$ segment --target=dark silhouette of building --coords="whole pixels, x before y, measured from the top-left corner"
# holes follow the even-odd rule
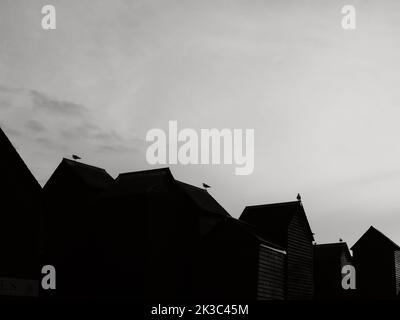
[[[67,159],[63,159],[43,188],[45,208],[43,218],[43,232],[42,236],[43,252],[41,259],[41,265],[53,265],[56,269],[57,287],[56,291],[41,292],[46,295],[61,297],[68,296],[86,296],[92,293],[92,288],[89,275],[95,270],[91,260],[96,257],[95,245],[93,236],[98,224],[92,212],[92,201],[98,194],[113,182],[113,178],[103,169]]]
[[[108,243],[109,250],[104,256],[113,269],[117,269],[120,276],[124,278],[127,285],[124,293],[144,299],[190,299],[197,295],[195,274],[197,269],[195,264],[201,241],[215,226],[230,215],[204,190],[175,180],[168,168],[158,169],[120,174],[115,181],[98,199],[95,211],[102,220],[101,224],[105,229],[98,241]],[[118,291],[122,293],[121,288],[114,287],[114,292]],[[110,286],[117,285],[114,281]],[[109,293],[102,291],[105,295]]]
[[[204,190],[175,180],[168,168],[120,174],[114,181],[103,169],[64,159],[44,187],[44,193],[46,200],[46,251],[45,260],[57,267],[57,296],[126,297],[141,299],[187,299],[195,295],[195,261],[201,239],[229,214]]]
[[[357,298],[380,299],[388,299],[399,298],[400,284],[400,247],[386,236],[375,228],[371,226],[352,247],[354,265],[356,269],[357,287]]]
[[[240,220],[232,218],[226,218],[205,237],[198,255],[198,260],[199,271],[196,278],[199,282],[198,289],[202,298],[220,300],[283,300],[285,296],[285,283],[286,279],[285,272],[286,253],[282,247],[265,241],[254,227]]]
[[[2,180],[0,184],[1,203],[0,220],[1,229],[0,234],[0,296],[37,296],[38,292],[38,280],[40,272],[38,264],[38,252],[39,216],[41,208],[41,187],[31,173],[9,140],[0,128],[0,165],[2,169]]]
[[[352,265],[352,258],[346,242],[337,242],[339,243],[318,244],[314,246],[314,295],[316,300],[337,300],[350,299],[353,295],[353,290],[347,289],[346,291],[342,286],[342,281],[343,277],[342,272],[343,267],[347,265]]]
[[[352,291],[346,292],[341,288],[343,266],[353,264],[356,269],[356,284],[355,297],[385,299],[400,298],[400,247],[372,226],[354,245],[352,258],[345,242],[317,245],[312,244],[314,238],[299,195],[298,201],[246,207],[239,220],[234,218],[205,190],[176,180],[168,168],[125,173],[114,179],[103,169],[64,158],[42,189],[4,133],[0,130],[0,163],[3,169],[3,179],[0,190],[2,196],[0,244],[0,298],[14,296],[72,298],[87,297],[148,299],[153,301],[206,299],[231,300],[271,300],[347,299],[354,296]],[[38,290],[42,266],[48,264],[56,268],[57,290]]]
[[[240,219],[255,226],[261,235],[267,241],[279,245],[287,252],[286,265],[286,298],[289,300],[308,300],[313,298],[313,235],[304,210],[301,201],[290,202],[264,205],[250,206],[246,207],[241,216]]]

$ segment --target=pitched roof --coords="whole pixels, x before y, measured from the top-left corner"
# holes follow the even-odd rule
[[[9,185],[12,183],[18,184],[18,188],[22,189],[27,188],[36,191],[41,189],[39,184],[25,163],[16,150],[11,142],[0,127],[0,166],[6,171],[2,174],[8,176],[7,180]]]
[[[334,243],[320,244],[314,245],[314,259],[318,262],[329,262],[334,261],[341,258],[342,253],[345,253],[350,260],[351,256],[351,255],[348,247],[346,242],[337,242],[339,243]]]
[[[204,189],[199,188],[192,185],[175,180],[178,186],[194,201],[197,206],[206,211],[219,214],[225,216],[230,216],[228,212]]]
[[[370,227],[360,238],[351,248],[351,250],[357,250],[360,246],[367,245],[373,243],[377,244],[378,241],[385,244],[395,250],[400,250],[400,249],[399,245],[398,245],[386,236],[381,232],[372,226],[370,226]]]
[[[249,239],[256,241],[257,243],[282,252],[282,253],[286,253],[285,248],[279,245],[270,242],[264,239],[262,236],[254,226],[238,219],[231,217],[226,217],[217,224],[208,235],[207,238],[211,237],[212,241],[215,241],[215,238],[223,239],[229,242],[232,240],[228,237],[226,232],[235,238],[235,240],[243,241],[243,234]]]
[[[251,206],[247,206],[240,217],[240,219],[256,226],[257,228],[262,234],[265,239],[285,247],[287,243],[287,234],[289,225],[292,219],[295,214],[301,214],[305,220],[307,229],[311,239],[314,240],[312,232],[302,205],[300,201],[291,202],[268,204]]]
[[[82,163],[77,161],[71,160],[64,158],[59,166],[66,166],[72,170],[74,174],[80,178],[85,184],[91,187],[96,188],[103,189],[107,187],[114,179],[107,173],[105,169]]]
[[[118,175],[114,182],[106,192],[106,195],[110,196],[115,195],[123,195],[130,194],[143,193],[158,185],[159,185],[169,180],[172,182],[173,178],[169,168],[162,168],[156,169],[132,172],[122,173]]]
[[[123,173],[118,176],[113,184],[106,192],[104,196],[141,193],[148,191],[151,189],[164,183],[171,183],[170,187],[176,186],[180,190],[197,206],[201,209],[207,212],[214,213],[224,216],[229,216],[228,212],[205,190],[179,181],[175,180],[169,168],[156,169]]]
[[[257,229],[252,225],[244,221],[232,218],[228,218],[227,221],[236,226],[240,228],[252,236],[260,242],[260,243],[275,249],[283,251],[285,250],[285,248],[277,244],[267,241]]]

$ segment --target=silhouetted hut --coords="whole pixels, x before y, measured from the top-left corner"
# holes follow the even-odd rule
[[[113,182],[113,178],[103,169],[67,159],[63,159],[43,188],[45,203],[44,232],[44,254],[42,258],[43,264],[55,265],[57,277],[57,290],[42,293],[59,296],[86,296],[92,294],[91,274],[95,272],[92,260],[96,258],[96,245],[94,241],[94,235],[99,227],[98,222],[93,211],[93,201],[97,195]]]
[[[346,242],[339,242],[337,243],[319,244],[314,246],[314,286],[315,290],[314,295],[315,299],[322,300],[337,300],[348,299],[352,297],[352,290],[349,289],[345,290],[342,286],[342,281],[343,277],[342,270],[345,265],[352,265],[352,258]]]
[[[0,232],[0,252],[1,256],[0,269],[0,296],[4,295],[21,296],[37,296],[38,292],[38,280],[40,273],[40,269],[38,263],[38,244],[39,221],[41,206],[40,198],[41,192],[40,186],[3,131],[0,128],[0,165],[2,169],[2,180],[0,184],[1,203],[0,218],[1,231]]]
[[[282,247],[265,241],[258,233],[253,226],[233,218],[227,218],[211,231],[204,239],[198,254],[199,263],[195,264],[199,267],[197,279],[200,298],[204,299],[237,301],[242,300],[283,300],[285,296],[285,265],[286,253]]]
[[[388,299],[399,298],[400,286],[400,247],[381,232],[371,226],[352,247],[354,265],[356,269],[357,288],[358,298]]]
[[[98,197],[96,215],[103,228],[103,232],[97,236],[98,242],[104,242],[103,261],[100,265],[106,265],[124,280],[123,284],[111,278],[103,281],[97,291],[101,295],[113,295],[117,293],[123,296],[151,299],[187,299],[195,295],[194,278],[194,263],[201,239],[207,234],[221,221],[230,216],[207,191],[175,180],[168,168],[141,171],[120,174],[112,185]]]
[[[286,298],[289,300],[307,300],[313,298],[313,235],[304,210],[301,201],[251,206],[246,207],[241,215],[240,219],[255,226],[263,238],[267,241],[279,245],[287,252],[286,279]]]

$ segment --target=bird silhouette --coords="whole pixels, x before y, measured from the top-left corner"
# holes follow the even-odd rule
[[[74,154],[73,153],[72,158],[75,160],[79,160],[82,158],[78,156]]]
[[[339,242],[343,242],[343,239],[341,238],[340,237]]]
[[[297,197],[296,197],[298,201],[301,201],[301,195],[298,193]]]
[[[205,183],[202,184],[205,189],[212,188],[210,186]]]

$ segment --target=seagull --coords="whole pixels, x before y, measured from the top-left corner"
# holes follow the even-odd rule
[[[301,201],[301,195],[298,193],[297,197],[296,197],[298,201]]]
[[[205,189],[212,188],[210,186],[205,183],[202,184]]]
[[[82,158],[78,156],[74,154],[73,153],[72,158],[75,160],[79,160]]]
[[[341,238],[340,237],[339,242],[343,242],[343,239]]]

